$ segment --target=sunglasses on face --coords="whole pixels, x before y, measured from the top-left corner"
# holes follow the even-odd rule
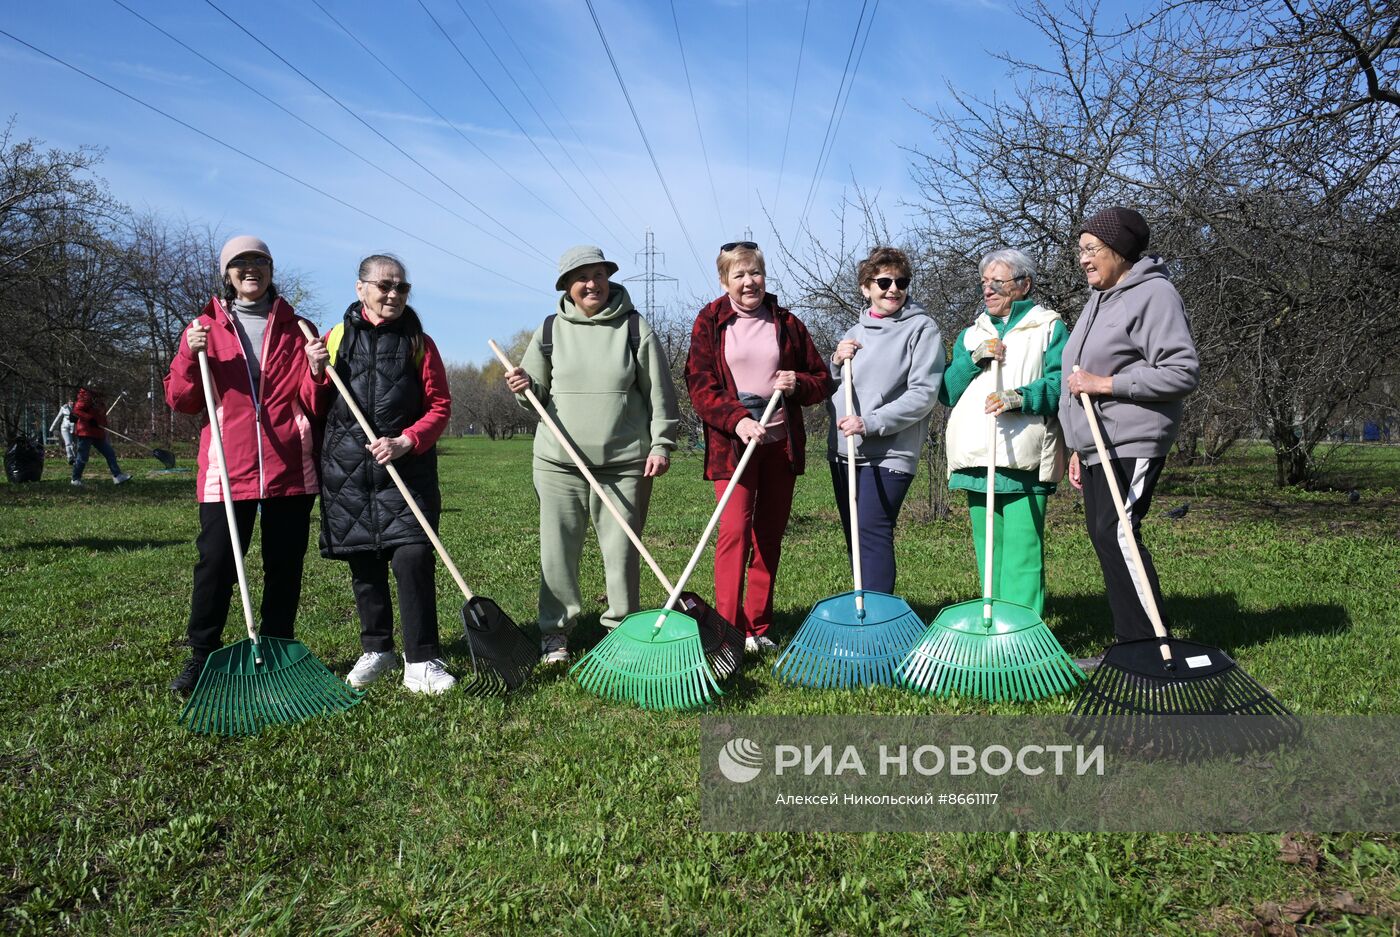
[[[230,267],[237,267],[245,269],[254,268],[261,268],[271,266],[271,259],[262,255],[249,255],[234,258],[229,264]]]
[[[892,284],[898,291],[905,291],[911,282],[911,278],[907,276],[897,278],[885,277],[877,277],[871,281],[882,291],[889,290]]]
[[[383,280],[375,281],[361,280],[362,283],[371,283],[378,288],[381,293],[387,296],[391,293],[396,292],[401,296],[406,297],[410,292],[412,288],[410,282]]]
[[[1011,285],[1024,279],[1024,276],[1017,276],[1007,279],[999,279],[995,278],[985,279],[981,281],[983,286],[990,288],[995,294],[1004,295]]]
[[[723,244],[720,249],[721,253],[728,252],[737,248],[742,248],[755,251],[758,247],[757,243],[752,241],[737,241]]]

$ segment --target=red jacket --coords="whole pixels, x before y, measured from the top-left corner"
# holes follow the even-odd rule
[[[296,323],[300,320],[291,306],[279,297],[272,306],[263,340],[259,389],[252,388],[250,368],[235,326],[221,301],[211,298],[197,322],[209,327],[207,351],[233,500],[251,500],[319,493],[317,458],[321,428],[312,417],[319,382],[312,377],[304,351],[305,339]],[[182,334],[178,352],[164,381],[166,400],[175,411],[192,414],[204,412],[205,404],[198,361]],[[201,430],[198,460],[197,501],[218,503],[222,498],[219,473],[211,463],[209,424]],[[261,400],[261,413],[255,408],[254,399]]]
[[[726,294],[701,309],[694,323],[686,366],[686,378],[692,406],[704,425],[706,453],[704,479],[722,481],[731,477],[744,448],[734,431],[738,423],[751,416],[739,401],[737,387],[724,355],[725,325],[737,316]],[[825,361],[816,348],[803,322],[778,304],[774,294],[767,294],[763,300],[773,318],[778,337],[779,369],[795,371],[798,389],[783,400],[788,431],[786,443],[788,456],[795,474],[802,474],[805,466],[805,435],[801,407],[814,405],[828,398],[837,385],[832,381]]]
[[[75,425],[75,432],[77,436],[102,439],[107,437],[106,425],[107,421],[106,414],[98,396],[85,387],[78,390],[73,410]]]

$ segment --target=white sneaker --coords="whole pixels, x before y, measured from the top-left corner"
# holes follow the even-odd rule
[[[543,635],[541,642],[542,663],[547,664],[566,663],[569,658],[569,652],[567,646],[567,636],[561,633]]]
[[[70,485],[74,487],[83,487],[83,481],[80,479],[70,479]]]
[[[115,485],[121,485],[131,480],[131,476],[126,473],[121,473],[113,477],[113,481]]]
[[[747,636],[745,640],[745,652],[750,654],[757,653],[768,653],[776,650],[777,646],[773,641],[765,636]]]
[[[391,651],[375,652],[371,651],[363,653],[347,676],[345,681],[354,688],[363,688],[376,681],[385,672],[396,666],[398,661],[397,655]]]
[[[432,694],[441,694],[451,689],[458,682],[445,668],[443,659],[432,659],[427,661],[415,663],[405,662],[403,685],[412,692]]]

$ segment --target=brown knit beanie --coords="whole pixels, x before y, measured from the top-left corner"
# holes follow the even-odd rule
[[[1120,255],[1130,262],[1136,262],[1149,244],[1150,230],[1148,224],[1140,213],[1130,208],[1112,207],[1098,212],[1083,223],[1077,233],[1088,233],[1094,235]]]

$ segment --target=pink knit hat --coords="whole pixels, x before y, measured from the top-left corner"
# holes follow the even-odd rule
[[[219,259],[219,270],[221,275],[225,272],[233,259],[243,254],[259,254],[266,257],[272,262],[272,256],[268,247],[264,241],[249,235],[240,235],[229,239],[221,249]]]

